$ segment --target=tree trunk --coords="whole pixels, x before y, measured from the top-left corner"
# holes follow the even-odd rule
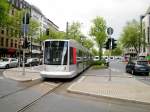
[[[100,43],[99,45],[99,60],[101,60],[102,54],[102,47]]]

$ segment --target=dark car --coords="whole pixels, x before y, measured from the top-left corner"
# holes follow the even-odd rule
[[[146,74],[144,75],[149,75],[150,68],[148,64],[148,61],[144,60],[130,60],[126,66],[126,70],[127,74],[128,72],[134,75],[136,75],[137,73]]]
[[[31,58],[27,59],[27,60],[25,64],[25,66],[35,66],[39,65],[39,59],[37,58]]]

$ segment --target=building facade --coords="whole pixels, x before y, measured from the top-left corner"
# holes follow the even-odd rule
[[[13,27],[14,26],[4,27],[0,26],[0,57],[16,57],[18,53],[18,51],[20,48],[19,43],[20,45],[20,41],[21,33],[18,29]],[[9,5],[11,5],[11,8],[9,10],[8,15],[13,17],[14,16],[18,13],[16,12],[23,9],[21,8],[28,7],[29,7],[29,4],[23,0],[8,0]]]
[[[17,28],[11,27],[1,27],[0,25],[0,58],[3,57],[16,57],[18,56],[21,51],[22,53],[22,48],[20,44],[20,41],[23,36],[22,31],[18,31]],[[24,0],[8,0],[8,2],[11,6],[11,8],[8,13],[11,16],[15,16],[15,13],[18,13],[16,12],[25,8],[30,10],[31,19],[35,20],[40,24],[39,29],[38,31],[37,29],[36,35],[33,35],[32,38],[35,39],[39,37],[40,35],[45,33],[46,31],[46,29],[51,28],[55,30],[58,30],[58,26],[54,24],[54,23],[44,16],[44,14],[38,8],[34,6],[29,4],[29,3]],[[32,44],[31,45],[29,49],[29,52],[33,53],[33,54],[37,53],[39,54],[41,50],[41,43],[36,43],[31,41],[31,37],[28,37]],[[20,29],[21,27],[23,25],[20,25]],[[21,21],[22,23],[22,19],[21,17]],[[31,48],[32,51],[30,51]]]
[[[59,27],[56,25],[54,23],[44,16],[44,15],[41,11],[40,9],[33,5],[31,5],[31,19],[35,21],[39,24],[39,27],[35,34],[36,35],[31,36],[33,37],[28,37],[31,39],[28,39],[32,42],[31,43],[29,50],[30,48],[30,52],[32,56],[33,57],[38,56],[38,58],[41,53],[42,53],[41,48],[41,43],[43,42],[36,43],[32,40],[35,40],[40,37],[40,36],[45,35],[47,29],[51,28],[52,29],[55,31],[59,31],[58,30]]]
[[[141,15],[141,31],[142,37],[145,43],[145,45],[143,45],[141,51],[140,55],[143,56],[141,55],[145,56],[150,55],[150,7],[149,7],[146,12],[142,17]]]

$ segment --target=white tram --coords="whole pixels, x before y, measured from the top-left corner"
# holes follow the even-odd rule
[[[47,78],[72,78],[83,71],[90,66],[92,60],[92,56],[88,50],[89,49],[87,49],[77,42],[73,40],[59,40],[53,39],[55,40],[48,40],[44,41],[43,52],[44,69],[45,70],[40,72],[40,73],[42,77]]]

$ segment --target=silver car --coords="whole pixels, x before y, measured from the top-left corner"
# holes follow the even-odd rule
[[[18,65],[18,60],[14,58],[2,58],[0,61],[0,68],[4,68],[17,67]]]

